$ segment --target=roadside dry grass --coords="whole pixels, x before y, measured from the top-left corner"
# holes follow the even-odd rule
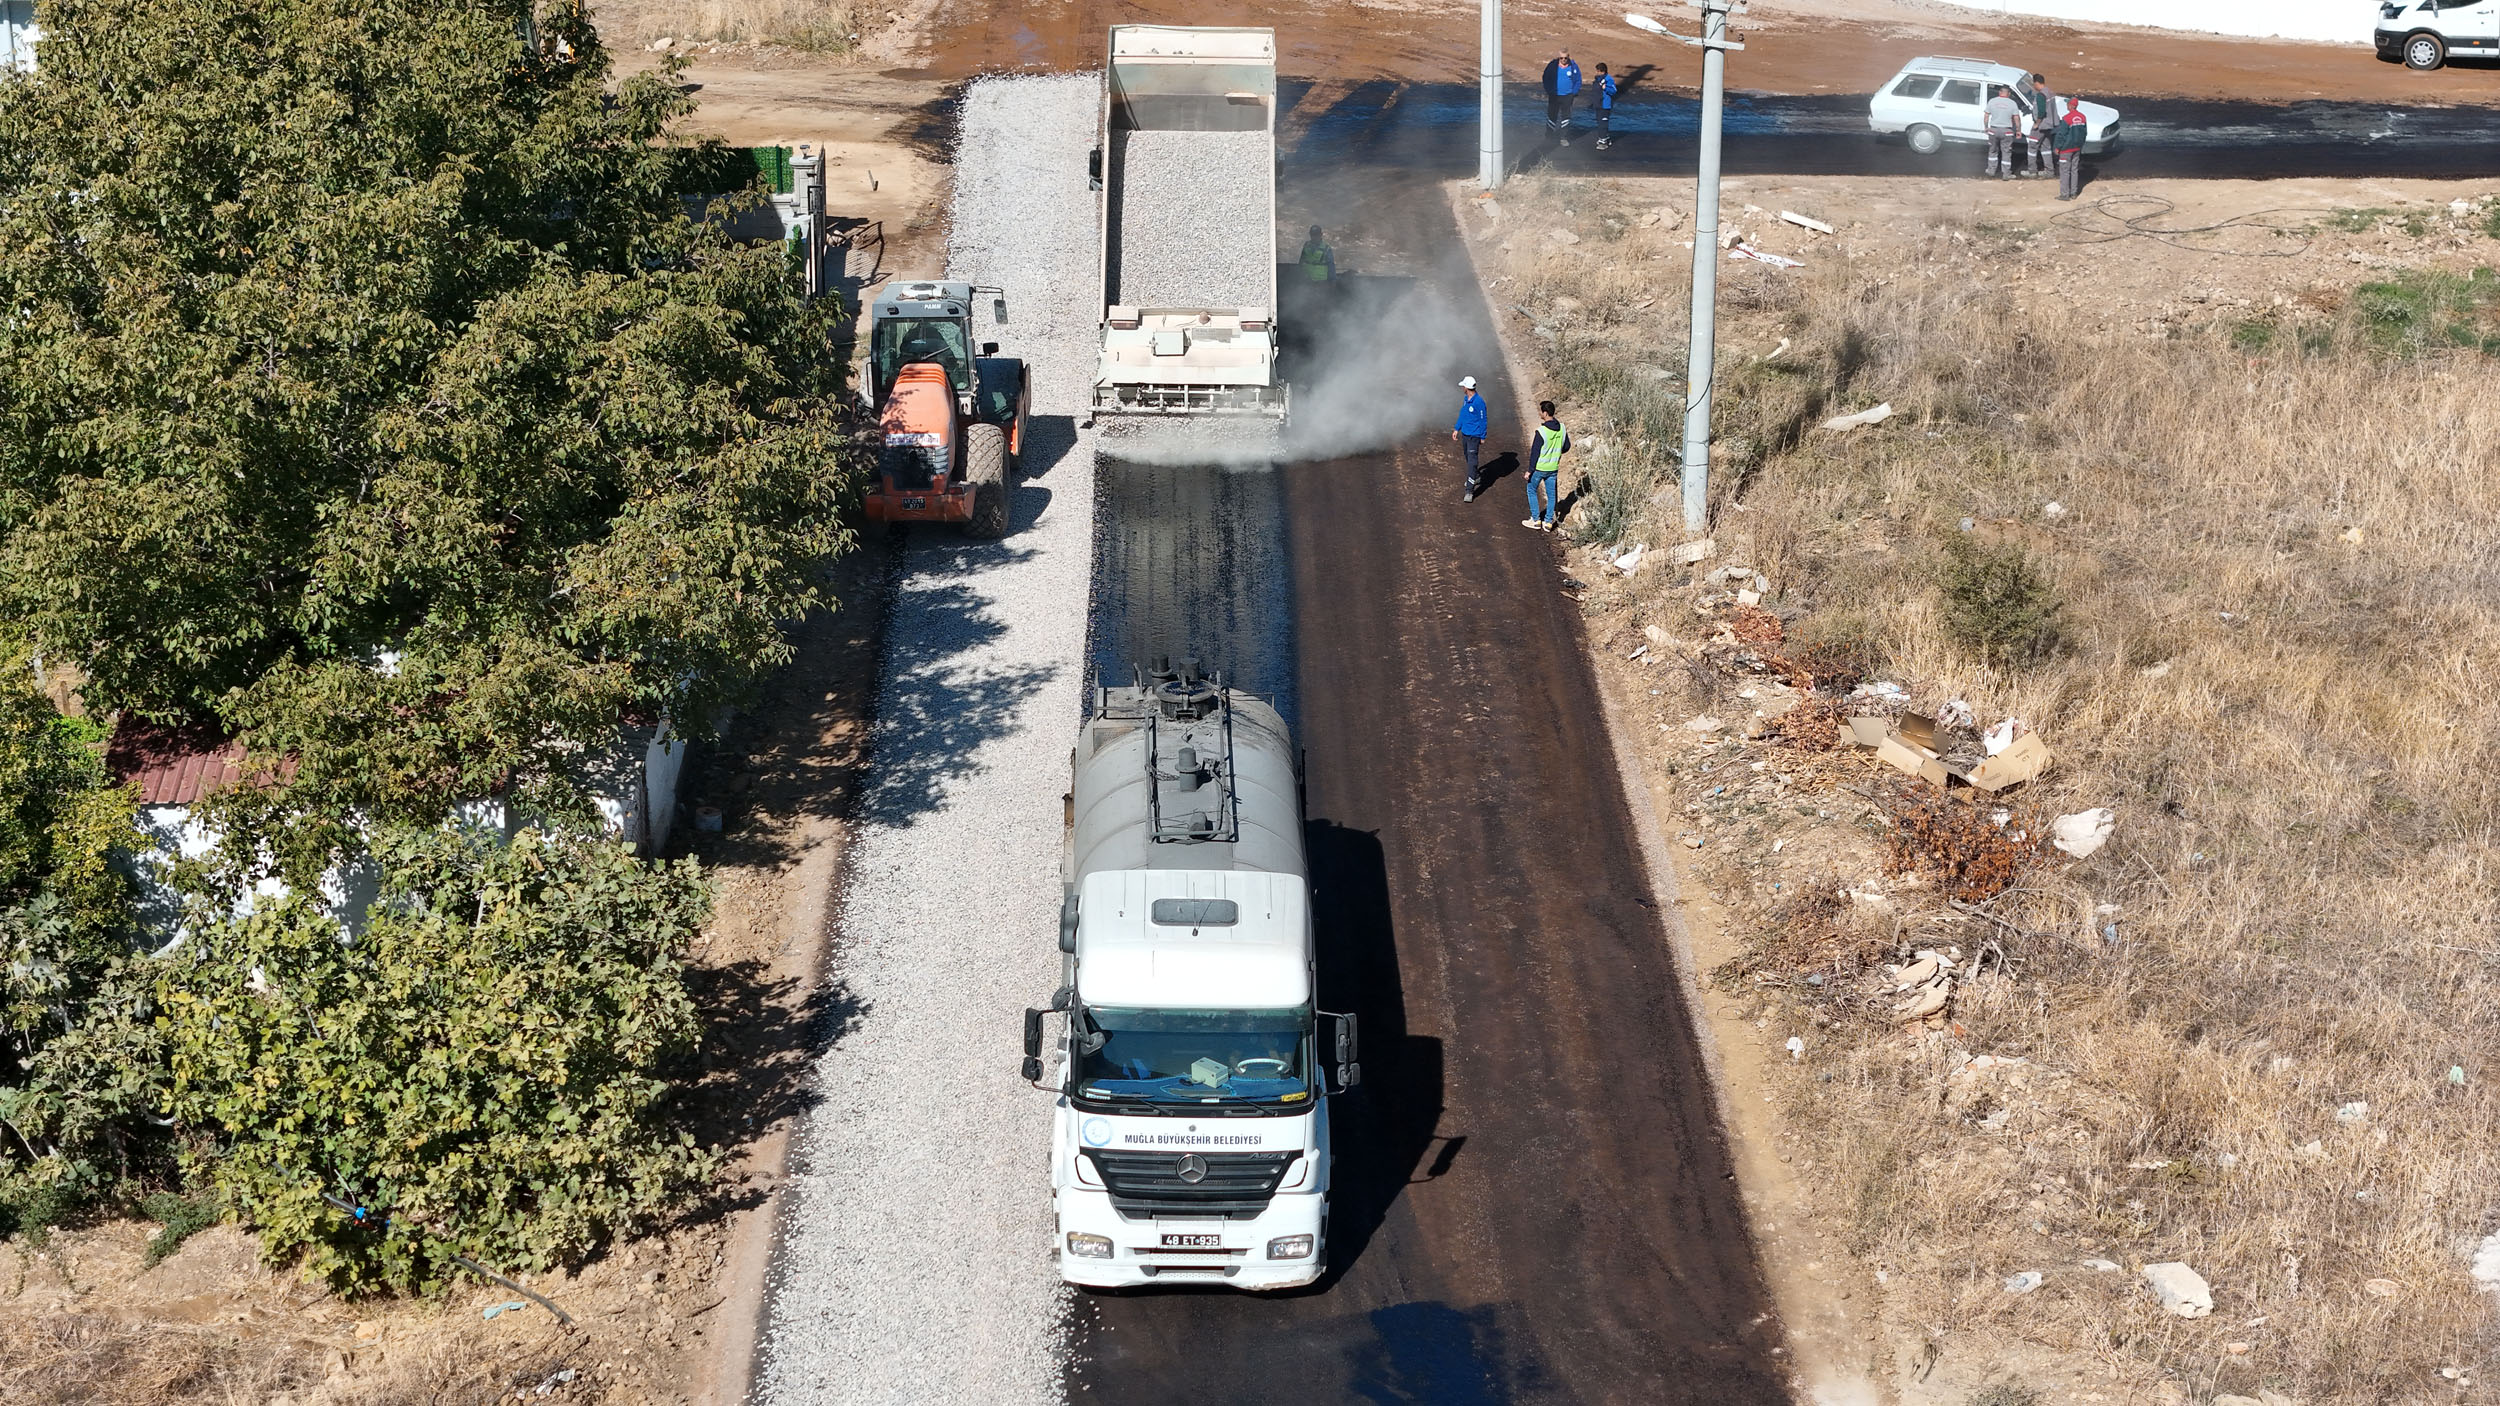
[[[2500,488],[2489,271],[2479,210],[2443,223],[2439,267],[2409,270],[2320,261],[2302,297],[2220,298],[2204,317],[2146,336],[2093,308],[2093,259],[2142,258],[2142,249],[2063,247],[2039,226],[1946,218],[1821,240],[1804,270],[1731,265],[1723,316],[1714,529],[1723,554],[1769,574],[1787,632],[1931,704],[1964,698],[1984,721],[2021,716],[2057,749],[2057,770],[2011,798],[2016,828],[2095,805],[2117,809],[2116,839],[2083,862],[2050,852],[1982,920],[1915,879],[1878,880],[1885,808],[1835,805],[1898,780],[1851,751],[1812,757],[1769,743],[1698,742],[1694,821],[1752,760],[1778,777],[1781,803],[1730,814],[1694,867],[1726,903],[1761,924],[1752,957],[1733,968],[1765,1040],[1805,1039],[1811,1057],[1782,1065],[1781,1122],[1853,1251],[1877,1276],[1894,1330],[1933,1342],[1964,1333],[2056,1351],[2132,1400],[2280,1391],[2312,1402],[2459,1400],[2500,1341],[2466,1256],[2500,1225],[2500,1067],[2490,1054],[2500,998],[2492,835],[2500,816]],[[1506,190],[1483,257],[1516,347],[1531,348],[1595,447],[1572,528],[1587,541],[1680,541],[1669,471],[1681,413],[1681,240],[1656,187],[1553,182]],[[2046,657],[1993,667],[1945,608],[1941,583],[1964,522],[1971,536],[2045,573],[2059,604]],[[2003,956],[1961,992],[1944,1032],[1894,1026],[1880,978],[1853,957],[1870,938],[1884,949],[1994,943]],[[1669,567],[1591,590],[1592,634],[1602,644],[1709,633],[1707,589]],[[2211,1318],[2163,1315],[2133,1271],[2183,1259],[2213,1282]],[[1659,718],[1727,703],[1735,687],[1699,670],[1657,677]],[[1898,414],[1880,428],[1818,434],[1821,419],[1887,401]],[[1820,830],[1783,861],[1763,852],[1774,835]],[[1975,1074],[1963,1061],[1982,1052],[2026,1061]],[[2009,1295],[2002,1278],[2040,1269],[2041,1289]],[[1799,902],[1850,885],[1873,902]],[[2059,294],[2012,297],[2016,270]]]
[[[660,38],[670,38],[675,46],[706,44],[769,46],[834,57],[847,57],[861,46],[872,23],[872,7],[844,0],[611,0],[596,7],[598,20],[610,42],[622,48],[647,47]]]

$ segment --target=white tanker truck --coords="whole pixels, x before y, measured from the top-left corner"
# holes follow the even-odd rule
[[[1282,718],[1270,704],[1162,662],[1135,687],[1100,688],[1074,751],[1063,866],[1063,984],[1048,1009],[1026,1012],[1024,1076],[1055,1095],[1051,1164],[1063,1278],[1099,1288],[1184,1283],[1278,1290],[1313,1283],[1324,1271],[1331,1149],[1327,1099],[1357,1082],[1355,1018],[1316,1011],[1315,960],[1296,753]],[[1050,1010],[1066,1014],[1049,1083],[1043,1086],[1044,1023]]]

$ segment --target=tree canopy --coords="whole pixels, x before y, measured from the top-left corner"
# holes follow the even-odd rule
[[[682,173],[704,152],[680,134],[691,104],[667,70],[614,84],[597,35],[577,7],[548,10],[534,27],[515,5],[371,0],[51,0],[36,77],[0,81],[0,464],[0,597],[48,657],[80,664],[88,706],[169,721],[210,718],[242,731],[257,754],[289,757],[293,790],[376,818],[432,819],[457,800],[548,775],[635,716],[694,727],[786,654],[777,624],[817,603],[820,562],[845,544],[828,310],[807,303],[780,248],[742,248],[684,211]]]

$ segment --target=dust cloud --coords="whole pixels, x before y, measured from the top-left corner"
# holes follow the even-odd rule
[[[1439,287],[1405,276],[1348,274],[1327,291],[1285,283],[1281,374],[1290,386],[1290,415],[1281,429],[1264,417],[1104,418],[1105,452],[1141,464],[1195,464],[1229,468],[1264,468],[1277,463],[1335,459],[1387,449],[1428,429],[1445,428],[1457,415],[1460,376],[1472,374],[1489,385],[1503,370],[1492,357],[1469,362],[1463,349],[1480,341],[1481,328],[1471,328]],[[1494,405],[1497,422],[1508,407]]]

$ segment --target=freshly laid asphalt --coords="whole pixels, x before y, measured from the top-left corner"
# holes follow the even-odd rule
[[[1400,246],[1392,275],[1354,278],[1334,323],[1340,339],[1406,323],[1390,301],[1424,300],[1444,337],[1381,350],[1414,377],[1479,376],[1501,421],[1486,458],[1499,477],[1474,504],[1461,503],[1457,450],[1437,428],[1378,453],[1259,469],[1100,462],[1092,655],[1106,673],[1124,652],[1192,652],[1246,686],[1287,690],[1306,759],[1323,1005],[1361,1015],[1363,1086],[1333,1105],[1338,1147],[1328,1279],[1282,1298],[1201,1289],[1080,1297],[1074,1315],[1071,1402],[1766,1403],[1789,1398],[1780,1345],[1659,911],[1654,907],[1554,538],[1526,531],[1513,399],[1488,315],[1437,183],[1371,177],[1362,184],[1371,227]],[[1292,189],[1306,208],[1343,202],[1348,190]]]

